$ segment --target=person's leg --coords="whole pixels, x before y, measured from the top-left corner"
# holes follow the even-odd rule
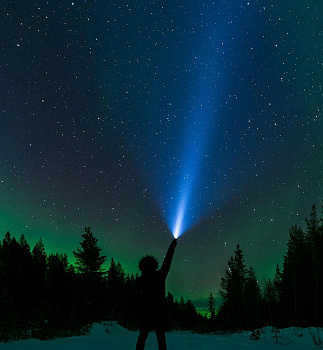
[[[147,339],[149,332],[149,330],[145,329],[140,329],[140,332],[138,337],[136,346],[136,350],[144,350],[145,346],[145,343]]]
[[[161,329],[157,329],[156,331],[156,335],[158,343],[158,346],[159,350],[167,350],[167,346],[166,341],[165,331]]]

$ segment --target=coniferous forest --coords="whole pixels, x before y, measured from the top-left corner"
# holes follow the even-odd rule
[[[136,276],[126,274],[121,264],[111,259],[109,270],[103,270],[107,257],[102,255],[97,239],[89,228],[85,228],[80,245],[73,253],[76,262],[75,266],[70,264],[66,254],[47,254],[41,239],[31,248],[23,234],[17,239],[8,232],[0,243],[0,341],[33,337],[45,339],[86,333],[90,325],[96,321],[113,320],[130,329],[134,329],[132,290]],[[214,306],[218,303],[214,295],[210,294],[207,304],[209,315],[204,317],[197,312],[191,300],[176,300],[170,292],[166,295],[169,315],[170,328],[200,332],[233,331],[246,329],[253,330],[269,325],[281,328],[292,326],[323,326],[323,221],[318,215],[314,204],[309,219],[305,219],[306,230],[296,226],[291,227],[282,266],[276,265],[274,278],[268,280],[260,286],[252,267],[247,267],[242,250],[238,244],[229,261],[221,281],[221,296],[223,300],[219,309]]]

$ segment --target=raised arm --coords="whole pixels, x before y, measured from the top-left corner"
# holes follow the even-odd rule
[[[175,250],[175,248],[177,244],[177,239],[174,239],[170,245],[167,252],[162,265],[160,269],[160,271],[163,275],[166,278],[170,269],[171,261],[172,261]]]

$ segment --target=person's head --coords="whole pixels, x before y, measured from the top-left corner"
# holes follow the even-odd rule
[[[142,273],[152,272],[157,270],[158,268],[158,261],[151,255],[147,255],[140,259],[139,264],[139,268]]]

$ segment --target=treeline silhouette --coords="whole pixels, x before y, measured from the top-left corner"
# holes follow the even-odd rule
[[[83,235],[79,247],[73,252],[76,262],[74,267],[69,261],[66,254],[47,254],[41,239],[31,248],[23,234],[17,241],[8,231],[0,245],[0,342],[12,339],[35,337],[45,339],[86,333],[90,325],[95,321],[110,320],[116,321],[130,329],[136,328],[133,318],[133,296],[132,292],[136,276],[126,274],[121,264],[112,258],[108,270],[102,269],[107,257],[102,255],[97,239],[88,227]],[[277,266],[274,278],[268,280],[260,287],[252,267],[247,268],[241,247],[237,246],[221,281],[221,294],[223,301],[218,311],[216,309],[217,300],[211,293],[208,300],[209,317],[202,317],[196,310],[191,300],[185,301],[183,296],[178,302],[171,293],[167,292],[167,300],[170,324],[170,329],[190,330],[200,332],[211,332],[220,330],[233,331],[245,329],[254,330],[269,325],[279,328],[294,326],[323,326],[323,221],[318,216],[314,204],[309,219],[305,219],[307,230],[295,226],[291,227],[282,266]]]
[[[77,250],[73,252],[76,262],[75,266],[70,264],[66,254],[47,254],[41,238],[32,249],[23,234],[18,240],[7,232],[2,242],[0,240],[0,341],[31,337],[46,339],[86,333],[90,324],[96,321],[109,320],[114,320],[131,329],[136,327],[133,318],[132,290],[136,276],[126,274],[121,264],[111,259],[110,267],[107,271],[102,268],[106,260],[106,256],[101,255],[101,249],[98,245],[98,241],[89,228],[85,228],[85,232],[82,236],[83,240]],[[167,298],[170,320],[170,327],[174,329],[192,329],[203,318],[197,313],[193,304],[190,300],[176,300],[171,293],[167,293]]]
[[[252,267],[246,268],[242,251],[238,244],[234,254],[229,261],[225,274],[221,281],[223,303],[217,315],[212,317],[214,327],[230,330],[245,329],[253,330],[268,325],[280,328],[295,326],[305,327],[310,326],[323,327],[323,220],[318,217],[314,204],[310,214],[310,219],[305,219],[306,225],[306,230],[296,226],[291,227],[287,244],[287,251],[284,256],[282,267],[277,265],[274,278],[266,280],[262,289],[260,287]]]

